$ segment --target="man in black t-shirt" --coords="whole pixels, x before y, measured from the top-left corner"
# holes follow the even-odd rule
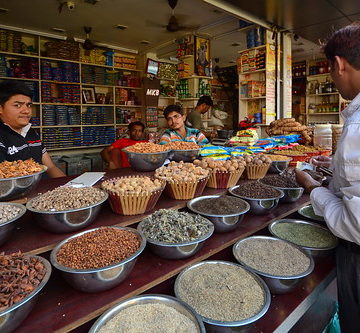
[[[32,95],[29,89],[23,83],[15,81],[4,81],[0,83],[0,162],[5,161],[9,161],[24,160],[32,158],[37,162],[48,167],[47,173],[51,177],[61,177],[66,175],[60,169],[56,167],[51,158],[44,147],[37,133],[31,127],[30,121],[32,113]]]

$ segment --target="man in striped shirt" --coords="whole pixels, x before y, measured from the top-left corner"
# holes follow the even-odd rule
[[[185,126],[185,121],[186,117],[181,106],[177,105],[170,105],[165,108],[163,115],[167,122],[169,128],[165,131],[160,140],[160,144],[166,144],[172,141],[177,141],[194,142],[199,145],[203,145],[209,142],[208,141],[204,134],[200,130],[193,128],[189,128]]]

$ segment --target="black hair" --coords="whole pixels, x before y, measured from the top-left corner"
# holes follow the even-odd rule
[[[32,98],[32,94],[29,88],[22,82],[14,80],[5,80],[1,82],[0,83],[0,105],[4,105],[12,96],[17,95],[24,95],[29,97]]]
[[[197,103],[197,106],[202,105],[200,104],[205,104],[209,106],[213,106],[213,101],[211,97],[207,95],[204,95],[200,97]]]
[[[131,122],[128,126],[128,130],[130,131],[136,126],[141,126],[142,128],[143,133],[145,129],[145,125],[142,122],[138,121],[133,121],[135,122]]]
[[[330,60],[331,64],[334,65],[335,55],[346,59],[349,64],[357,70],[360,70],[360,22],[358,21],[341,29],[334,32],[323,45],[322,49],[327,59]]]
[[[172,112],[176,112],[180,114],[180,115],[184,115],[184,113],[182,107],[179,105],[170,105],[166,107],[163,113],[165,119],[167,119],[167,116]]]

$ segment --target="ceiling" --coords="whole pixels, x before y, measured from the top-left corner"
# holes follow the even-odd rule
[[[111,45],[122,47],[142,53],[156,48],[166,56],[174,51],[174,47],[170,42],[190,32],[190,29],[171,33],[166,31],[165,27],[171,15],[171,9],[166,0],[73,0],[75,8],[70,11],[65,3],[59,13],[59,6],[66,1],[60,0],[0,0],[0,25],[12,26],[65,36],[73,36],[79,38],[85,38],[83,26],[92,26],[91,39]],[[267,22],[273,23],[280,27],[295,33],[302,37],[293,45],[294,57],[300,58],[315,54],[318,50],[318,46],[313,43],[326,37],[332,28],[338,28],[360,18],[360,8],[358,0],[254,0],[250,1],[236,0],[179,0],[174,12],[181,25],[196,27],[196,33],[212,37],[212,58],[220,58],[219,65],[224,66],[230,66],[236,60],[237,51],[246,48],[246,38],[244,32],[238,32],[238,17],[234,17],[206,2],[213,2],[221,7],[225,5],[240,9],[245,14],[249,13]],[[118,24],[127,26],[127,30],[120,30],[116,28]],[[55,32],[51,28],[58,28],[65,29],[64,33]],[[147,45],[140,43],[145,40],[151,43]],[[8,12],[2,12],[1,8],[7,8]]]

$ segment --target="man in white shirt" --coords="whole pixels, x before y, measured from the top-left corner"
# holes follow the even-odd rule
[[[310,198],[316,214],[324,216],[328,227],[340,240],[336,256],[337,277],[340,325],[342,332],[359,332],[360,323],[360,22],[356,22],[333,33],[322,49],[330,63],[331,69],[330,73],[339,91],[343,98],[352,101],[342,113],[344,124],[342,135],[337,147],[336,153],[332,159],[323,157],[314,161],[315,165],[331,166],[333,173],[333,178],[328,189],[321,186],[305,173],[297,170],[297,180],[311,193]]]

